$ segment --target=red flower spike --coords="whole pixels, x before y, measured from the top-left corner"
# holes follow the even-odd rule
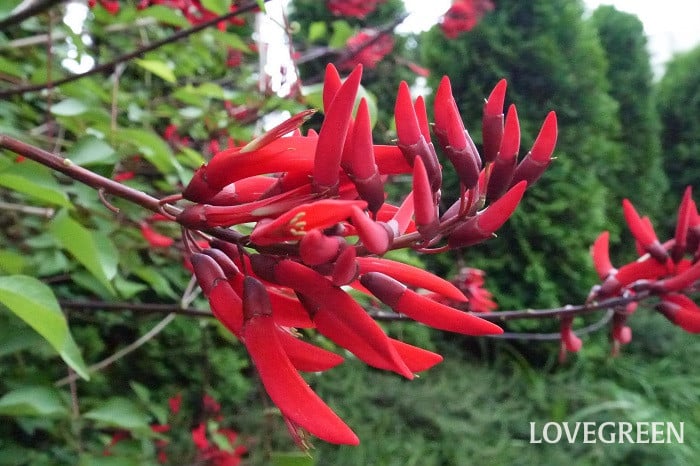
[[[324,112],[328,112],[331,104],[342,84],[342,81],[336,67],[330,62],[326,67],[322,93]]]
[[[604,280],[612,273],[616,272],[616,270],[611,263],[609,255],[609,232],[604,230],[596,239],[592,246],[591,251],[594,267],[598,275],[600,280]]]
[[[141,222],[140,225],[141,234],[151,247],[156,248],[166,248],[172,246],[174,243],[174,239],[170,237],[161,234],[157,232],[149,225],[145,222]]]
[[[406,343],[401,341],[389,338],[392,344],[411,371],[415,373],[424,371],[442,362],[443,358],[441,355]]]
[[[450,282],[425,270],[406,264],[382,258],[370,257],[358,257],[357,262],[360,274],[365,274],[371,272],[380,272],[402,283],[418,288],[422,288],[436,293],[444,297],[460,302],[467,302],[465,295],[454,285]]]
[[[334,353],[318,347],[292,335],[289,331],[277,327],[277,334],[283,349],[295,368],[300,371],[307,372],[321,372],[335,367],[343,362],[343,358]]]
[[[385,253],[390,247],[393,241],[393,233],[388,226],[379,222],[375,222],[356,206],[352,206],[351,215],[353,225],[356,229],[362,243],[370,253],[381,255]]]
[[[673,323],[679,326],[689,333],[700,333],[700,309],[691,299],[684,295],[676,294],[663,295],[661,303],[657,304],[657,310]]]
[[[356,301],[341,289],[335,286],[325,277],[303,265],[288,259],[278,260],[271,256],[257,254],[251,257],[251,264],[256,274],[264,279],[293,289],[302,297],[304,306],[309,310],[318,331],[342,347],[347,349],[364,362],[374,367],[393,371],[412,380],[413,375],[398,354],[381,328]]]
[[[470,335],[502,334],[503,330],[498,326],[490,322],[475,316],[458,310],[424,297],[409,289],[405,285],[390,277],[379,272],[370,272],[360,276],[360,281],[374,296],[397,312],[406,315],[412,319],[434,328]]]
[[[359,267],[357,261],[356,251],[354,247],[345,247],[336,259],[332,269],[331,278],[333,285],[338,286],[342,286],[347,285],[352,282],[357,278],[359,271]]]
[[[336,94],[323,122],[318,138],[314,157],[313,174],[313,185],[316,192],[337,193],[341,158],[350,120],[362,74],[362,66],[358,65],[342,85]]]
[[[198,283],[209,302],[213,314],[225,327],[235,335],[239,337],[243,322],[243,308],[241,299],[228,281],[223,270],[213,258],[207,255],[199,253],[194,253],[189,257]]]
[[[652,284],[652,289],[656,292],[662,292],[667,293],[672,292],[681,291],[689,287],[699,280],[700,280],[700,262],[697,262],[682,272],[674,276],[657,282]]]
[[[433,194],[431,190],[427,173],[424,165],[420,157],[416,156],[414,163],[413,176],[413,198],[415,213],[415,220],[416,226],[424,241],[428,241],[434,238],[439,230],[439,223],[437,215],[437,206]]]
[[[623,199],[623,211],[626,223],[632,234],[639,243],[642,248],[650,254],[657,260],[664,263],[668,257],[667,252],[660,243],[650,223],[645,223],[639,215],[631,202],[627,199]]]
[[[444,152],[454,167],[461,182],[468,189],[475,187],[477,183],[482,164],[478,151],[465,128],[460,114],[452,94],[450,80],[446,75],[440,82],[435,98],[435,124],[434,128],[438,141]]]
[[[470,218],[456,228],[449,236],[448,243],[451,248],[457,248],[469,246],[475,244],[492,237],[495,231],[504,224],[516,209],[524,193],[528,182],[522,181],[514,186],[501,197],[475,216]]]
[[[550,164],[553,158],[551,158],[557,139],[557,122],[556,115],[553,111],[548,114],[534,143],[530,151],[517,166],[510,186],[525,179],[531,185],[538,180]]]
[[[346,148],[342,165],[355,186],[360,197],[367,201],[368,208],[375,216],[385,199],[384,186],[375,161],[369,110],[366,100],[363,98],[360,102],[357,112],[352,134],[352,142]]]
[[[483,162],[488,163],[493,162],[496,158],[498,154],[504,132],[504,118],[503,109],[507,84],[506,79],[501,79],[496,85],[489,96],[484,105],[482,124],[482,135],[483,141],[482,148]]]
[[[345,423],[315,394],[293,366],[280,342],[276,325],[272,317],[272,312],[264,285],[251,277],[246,277],[244,288],[244,311],[246,319],[242,331],[243,341],[268,395],[284,416],[316,436],[330,443],[355,445],[359,444],[359,439]]]
[[[258,222],[250,236],[251,242],[260,245],[269,245],[284,241],[296,241],[309,231],[316,229],[325,229],[345,220],[351,216],[353,208],[366,208],[366,201],[348,200],[322,199],[315,202],[299,205],[289,210],[272,221],[267,223]]]
[[[674,237],[675,241],[671,251],[671,256],[674,262],[678,262],[686,252],[688,231],[693,213],[692,206],[693,202],[692,197],[692,189],[689,185],[685,190],[678,212],[678,217]]]
[[[344,239],[340,237],[324,235],[320,230],[316,229],[310,231],[303,236],[299,243],[299,255],[303,262],[308,265],[318,265],[330,262],[336,258],[340,252],[342,246],[346,244]]]
[[[511,182],[516,167],[518,154],[520,145],[520,129],[519,122],[515,105],[511,105],[506,116],[504,130],[498,154],[493,164],[488,182],[487,197],[490,200],[495,200],[502,196]]]

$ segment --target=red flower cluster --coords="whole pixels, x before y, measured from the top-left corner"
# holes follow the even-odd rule
[[[377,34],[380,34],[376,30],[366,29],[361,31],[349,38],[346,44],[349,51],[354,52],[352,60],[349,60],[343,63],[343,68],[353,68],[359,64],[371,69],[375,68],[382,59],[393,50],[394,44],[393,38],[389,34],[384,34],[375,40]],[[364,45],[371,41],[371,45]]]
[[[393,310],[434,328],[473,335],[502,333],[499,326],[446,305],[418,290],[422,290],[463,303],[468,299],[454,284],[415,267],[379,257],[389,250],[406,247],[418,249],[466,247],[490,238],[515,210],[527,186],[535,182],[549,164],[557,135],[556,117],[550,112],[531,151],[518,163],[520,131],[514,106],[504,119],[505,80],[499,83],[484,104],[482,157],[464,127],[446,77],[436,93],[434,136],[460,178],[463,196],[441,215],[438,208],[443,171],[431,139],[424,99],[412,100],[406,82],[400,84],[395,111],[398,144],[378,145],[373,143],[367,103],[362,99],[353,118],[353,110],[363,69],[359,65],[343,83],[335,67],[328,65],[323,92],[325,119],[318,134],[311,131],[304,137],[298,129],[313,111],[302,112],[242,147],[231,148],[217,153],[207,165],[200,167],[182,195],[191,202],[176,219],[180,224],[192,230],[250,224],[249,234],[231,242],[213,239],[210,247],[199,249],[190,244],[192,268],[216,318],[244,344],[272,401],[277,405],[296,439],[304,430],[330,443],[357,444],[359,440],[349,427],[311,390],[298,371],[325,371],[343,362],[341,356],[303,341],[290,328],[312,328],[372,367],[395,372],[409,379],[441,361],[441,356],[389,337],[347,290],[374,296]],[[385,202],[384,183],[390,175],[412,173],[413,189],[399,206]],[[490,306],[482,294],[482,307]]]
[[[440,20],[440,27],[447,38],[453,39],[459,36],[461,33],[469,31],[474,28],[485,14],[485,13],[494,9],[493,3],[489,0],[456,0]]]
[[[375,10],[378,4],[383,2],[383,0],[327,0],[326,3],[327,7],[331,13],[337,16],[347,16],[362,19]]]
[[[656,309],[672,322],[690,333],[700,333],[700,308],[685,294],[696,290],[697,283],[700,278],[700,216],[692,196],[691,188],[687,187],[679,208],[674,237],[661,243],[648,217],[641,217],[628,199],[623,200],[623,210],[626,222],[634,238],[639,258],[616,269],[611,263],[608,250],[609,234],[606,230],[600,234],[591,248],[594,265],[602,284],[594,288],[589,299],[594,300],[616,297],[634,296],[642,292],[660,296],[660,302]],[[632,335],[631,330],[626,324],[627,317],[636,309],[636,302],[632,302],[617,311],[613,319],[612,338],[616,346],[630,342]]]
[[[114,15],[118,13],[120,9],[120,4],[118,0],[88,0],[88,8],[94,8],[98,4],[107,11],[111,14]]]

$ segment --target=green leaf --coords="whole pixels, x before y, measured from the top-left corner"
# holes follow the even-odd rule
[[[347,41],[355,32],[353,28],[349,23],[344,20],[337,20],[332,22],[333,33],[329,41],[328,45],[332,48],[340,49],[345,47]]]
[[[271,457],[272,464],[275,466],[315,466],[315,460],[309,454],[302,452],[294,452],[272,452]]]
[[[87,135],[79,139],[66,154],[66,158],[70,159],[74,163],[78,165],[85,166],[104,164],[113,164],[116,160],[114,156],[115,152],[113,148],[103,140],[91,135]]]
[[[79,350],[70,333],[66,319],[59,306],[53,293],[49,287],[32,277],[20,275],[0,277],[0,302],[47,340],[69,366],[85,379],[89,379],[88,372]]]
[[[15,252],[7,250],[0,250],[0,271],[1,271],[7,274],[20,274],[26,265],[26,261],[25,257]]]
[[[309,28],[308,39],[309,42],[314,42],[325,38],[327,33],[327,27],[325,21],[317,21],[310,24]]]
[[[140,267],[132,271],[133,273],[148,284],[159,296],[166,297],[173,299],[177,299],[178,295],[175,293],[167,279],[153,268],[145,267]]]
[[[11,173],[0,173],[0,185],[14,191],[25,194],[39,201],[64,207],[73,208],[66,194],[62,190],[57,187],[52,187],[41,184],[19,174]]]
[[[223,44],[240,51],[244,53],[251,53],[249,44],[238,35],[232,32],[224,31],[215,30],[211,31],[215,38]]]
[[[77,99],[72,98],[68,98],[51,106],[50,110],[52,114],[59,116],[76,116],[82,114],[88,110],[88,106],[81,101]]]
[[[165,141],[153,132],[137,129],[130,129],[124,128],[118,130],[116,134],[119,140],[124,143],[133,144],[145,158],[159,170],[163,174],[169,174],[176,170],[182,179],[182,168],[176,160],[172,151]]]
[[[58,417],[68,415],[68,410],[62,402],[58,391],[52,388],[41,386],[28,386],[6,393],[0,400],[0,415],[11,416],[25,416]]]
[[[76,259],[109,290],[114,294],[114,289],[110,281],[116,276],[118,257],[116,248],[107,236],[99,232],[87,229],[72,219],[64,210],[58,213],[49,225],[49,229],[61,244],[62,248],[66,250]]]
[[[4,356],[32,348],[36,351],[40,345],[44,344],[45,340],[33,330],[24,324],[16,325],[4,325],[0,326],[0,357]]]
[[[134,62],[141,67],[146,70],[166,81],[172,83],[176,83],[176,78],[173,70],[171,66],[166,63],[158,60],[136,59],[135,58]]]
[[[100,406],[85,413],[84,417],[108,426],[120,428],[131,431],[150,432],[149,421],[151,418],[140,409],[138,405],[126,398],[119,397],[115,397],[107,400]]]
[[[231,4],[231,0],[202,0],[201,2],[203,7],[217,14],[218,15],[222,15],[228,12]]]
[[[161,23],[181,27],[187,27],[191,25],[183,16],[177,13],[171,8],[161,5],[154,5],[140,12],[143,16],[155,18]]]

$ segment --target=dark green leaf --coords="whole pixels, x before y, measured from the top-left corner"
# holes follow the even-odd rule
[[[115,153],[113,148],[103,140],[91,135],[87,135],[78,140],[70,149],[65,156],[77,165],[86,166],[102,164],[113,164],[117,158],[114,157]]]
[[[120,428],[131,431],[135,431],[146,432],[150,431],[149,422],[149,416],[142,411],[137,405],[128,399],[120,397],[115,397],[107,400],[100,406],[85,413],[84,417],[92,420],[104,425]]]

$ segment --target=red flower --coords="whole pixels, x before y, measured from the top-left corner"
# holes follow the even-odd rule
[[[204,423],[200,423],[198,426],[191,431],[192,439],[194,443],[198,450],[202,451],[207,450],[209,446],[209,442],[206,436],[206,426]]]
[[[459,36],[463,32],[469,31],[475,27],[481,19],[485,13],[494,9],[493,3],[489,0],[456,0],[440,20],[440,27],[447,38],[453,39]]]
[[[343,69],[353,68],[357,65],[360,64],[370,69],[374,69],[381,60],[393,50],[394,44],[393,38],[389,34],[384,34],[380,37],[376,39],[377,31],[366,28],[348,39],[346,45],[349,50],[353,55],[352,59],[343,63]],[[371,45],[364,45],[368,43],[372,41]]]
[[[152,248],[165,248],[170,247],[174,243],[174,239],[170,237],[161,234],[155,231],[149,224],[145,222],[141,222],[140,227],[141,232],[143,236]]]
[[[327,0],[326,4],[331,13],[338,16],[348,16],[362,19],[366,16],[374,11],[379,3],[383,2],[383,0]]]

